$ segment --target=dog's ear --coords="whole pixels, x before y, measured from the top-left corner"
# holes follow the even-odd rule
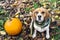
[[[49,13],[48,9],[46,12],[46,19],[49,18],[51,18],[51,13]]]
[[[30,12],[30,15],[33,20],[35,20],[35,16],[34,12]]]
[[[31,13],[29,13],[32,19],[34,20],[35,18],[34,9],[35,11],[34,7],[30,12]]]

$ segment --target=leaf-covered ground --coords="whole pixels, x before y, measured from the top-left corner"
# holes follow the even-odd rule
[[[49,40],[60,40],[60,0],[44,0],[46,1],[42,0],[9,0],[11,1],[7,0],[0,0],[0,40],[47,40],[45,37],[45,33],[46,32],[42,33],[37,32],[37,34],[36,38],[33,39],[31,36],[29,27],[31,20],[30,12],[31,12],[37,8],[40,7],[44,7],[45,8],[51,13],[52,17],[51,18],[52,20],[50,28],[50,34],[51,36]],[[18,35],[14,36],[10,36],[5,32],[4,27],[4,25],[5,21],[10,17],[16,17],[20,18],[21,22],[23,23],[23,27],[22,32]]]

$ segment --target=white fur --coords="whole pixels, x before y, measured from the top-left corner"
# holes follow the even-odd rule
[[[49,25],[44,28],[39,27],[39,26],[34,23],[34,26],[35,30],[39,31],[40,32],[42,32],[46,31],[46,38],[49,39],[50,38],[49,31]],[[33,36],[34,39],[34,35],[37,35],[34,33]],[[37,31],[33,31],[35,32]],[[35,36],[35,37],[36,37],[37,36]]]

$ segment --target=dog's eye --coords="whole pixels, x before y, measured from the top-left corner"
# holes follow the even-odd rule
[[[42,12],[43,15],[45,12]]]
[[[37,14],[38,14],[38,12],[34,12]]]

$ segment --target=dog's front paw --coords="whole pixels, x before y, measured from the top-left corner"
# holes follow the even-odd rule
[[[49,39],[50,37],[50,35],[46,35],[46,38]]]
[[[33,33],[32,38],[35,38],[37,36],[34,34]]]

